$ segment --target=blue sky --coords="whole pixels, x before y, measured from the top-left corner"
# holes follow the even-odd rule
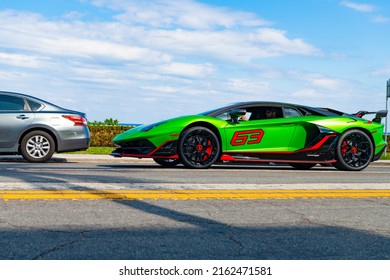
[[[1,90],[22,92],[46,99],[61,106],[86,112],[90,121],[112,118],[129,123],[149,123],[181,115],[196,113],[238,101],[269,100],[329,107],[352,113],[361,110],[377,110],[385,108],[385,87],[390,75],[390,2],[386,0],[349,1],[337,0],[251,0],[241,1],[211,0],[205,1],[183,0],[34,0],[2,0],[0,4],[0,77]]]

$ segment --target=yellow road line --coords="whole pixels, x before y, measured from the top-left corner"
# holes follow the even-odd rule
[[[379,190],[228,190],[224,190],[96,190],[92,191],[82,190],[14,190],[0,191],[0,199],[5,201],[12,200],[96,200],[100,199],[117,200],[136,200],[151,199],[156,200],[160,199],[169,200],[206,200],[210,199],[233,200],[247,200],[270,199],[307,199],[330,198],[390,198],[390,189]]]

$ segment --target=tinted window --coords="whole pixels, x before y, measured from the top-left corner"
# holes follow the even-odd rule
[[[5,95],[1,96],[0,94],[0,110],[4,111],[6,110],[19,111],[23,111],[25,107],[24,99],[17,97]]]
[[[245,109],[247,113],[246,114],[244,118],[239,119],[252,121],[256,120],[260,120],[272,118],[282,118],[283,116],[282,108],[281,107],[271,106],[251,106],[249,107],[243,107],[240,109]],[[230,115],[229,115],[228,111],[215,116],[217,117],[217,118],[230,121],[231,119]]]
[[[258,120],[276,118],[282,118],[283,116],[282,110],[280,107],[268,106],[263,106],[261,107],[257,107],[247,108],[250,110],[251,114],[249,120]]]
[[[226,113],[223,113],[214,117],[224,120],[230,121],[231,119],[231,118],[228,112],[224,112]]]
[[[293,117],[302,116],[300,112],[297,110],[293,108],[289,107],[285,107],[284,110],[286,119],[288,117]]]
[[[34,101],[28,100],[29,105],[32,111],[36,111],[43,106],[41,105],[43,104],[38,103]]]

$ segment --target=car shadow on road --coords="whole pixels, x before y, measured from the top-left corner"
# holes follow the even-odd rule
[[[35,220],[35,215],[39,214],[41,219],[51,220],[64,219],[64,223],[53,222],[56,226],[32,224],[22,226],[9,217],[0,217],[0,259],[14,259],[23,260],[27,259],[128,260],[329,260],[373,260],[390,259],[390,237],[345,227],[307,223],[303,220],[297,223],[288,223],[282,226],[274,226],[267,224],[260,226],[240,225],[239,220],[228,223],[211,214],[194,214],[189,211],[185,202],[165,201],[115,200],[102,202],[101,200],[93,202],[90,213],[74,213],[77,205],[88,203],[84,201],[61,202],[55,201],[43,201],[39,203],[48,212],[30,213],[30,219]],[[116,218],[102,215],[97,224],[82,225],[77,216],[83,216],[88,222],[88,215],[95,216],[108,207],[115,208],[112,203],[120,205],[121,220],[116,227]],[[229,200],[218,204],[219,212],[229,208]],[[15,202],[0,202],[0,208],[11,208]],[[261,205],[263,201],[251,201],[251,208]],[[53,215],[59,204],[66,204],[61,211]],[[111,219],[110,226],[103,226]],[[204,208],[204,203],[215,203],[215,201],[202,202]],[[94,206],[101,209],[92,210]],[[140,219],[145,221],[140,223]]]
[[[262,200],[252,201],[246,207],[242,201],[231,215],[238,218],[228,221],[218,214],[228,209],[234,201],[201,201],[135,200],[102,200],[93,201],[59,201],[55,200],[21,201],[0,201],[0,259],[39,259],[138,260],[177,260],[262,260],[275,259],[291,260],[300,259],[307,260],[316,259],[323,260],[390,259],[390,240],[388,232],[381,234],[324,223],[316,223],[306,219],[282,223],[274,226],[253,211],[266,202]],[[56,182],[66,181],[49,172],[42,172],[38,174],[31,174],[30,181],[37,181],[36,186],[39,189],[39,181],[50,179]],[[96,189],[85,187],[76,183],[69,183],[68,188],[93,193]],[[15,212],[25,212],[28,221],[17,221],[12,217]],[[199,210],[211,205],[214,210],[204,209],[204,211],[192,212],[188,206],[190,204],[200,203],[195,207]],[[243,224],[240,219],[240,215],[257,215],[251,217],[253,223]],[[35,202],[39,206],[32,212],[27,211],[26,205],[33,206]],[[97,220],[96,224],[87,224],[89,216]],[[118,208],[109,216],[105,215],[104,211],[112,210]],[[120,212],[123,222],[118,221],[115,214]],[[95,180],[104,182],[104,175],[102,175]],[[38,223],[42,220],[46,220],[45,226]],[[383,207],[389,207],[387,199]],[[273,222],[278,223],[278,214]],[[241,211],[245,206],[247,212]],[[323,205],[327,200],[321,200]],[[85,208],[86,203],[91,207]]]

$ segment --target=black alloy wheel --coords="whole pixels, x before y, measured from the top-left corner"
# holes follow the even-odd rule
[[[178,151],[180,160],[186,167],[193,168],[208,168],[219,158],[220,154],[220,144],[218,138],[213,131],[205,127],[196,126],[198,127],[192,127],[184,131],[181,136],[179,140],[178,147]]]
[[[369,165],[372,160],[373,156],[373,144],[370,138],[367,134],[360,130],[353,129],[345,132],[340,137],[337,144],[336,151],[337,162],[333,165],[337,168],[341,170],[354,171],[359,171],[365,169]]]

